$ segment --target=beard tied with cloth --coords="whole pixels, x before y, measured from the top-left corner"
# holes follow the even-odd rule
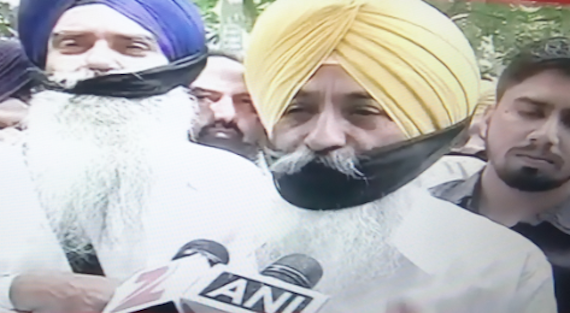
[[[187,139],[187,133],[197,115],[197,102],[189,97],[183,86],[188,86],[205,66],[206,58],[204,30],[199,12],[193,4],[183,0],[67,0],[47,1],[25,0],[20,3],[18,28],[27,57],[41,70],[45,67],[52,29],[65,11],[78,5],[97,4],[106,5],[136,22],[154,35],[170,64],[130,74],[127,69],[106,75],[85,69],[67,73],[35,71],[34,77],[45,89],[34,95],[31,101],[29,128],[24,149],[26,160],[42,206],[45,210],[49,221],[72,265],[93,258],[93,245],[104,244],[117,249],[134,245],[142,239],[142,214],[147,210],[155,176],[154,169],[161,163],[160,154],[172,152]]]
[[[332,57],[357,82],[361,85],[398,126],[408,139],[402,142],[358,154],[349,145],[325,155],[315,153],[302,145],[295,151],[282,151],[269,146],[264,156],[280,195],[295,207],[283,208],[281,215],[283,236],[276,238],[258,252],[261,266],[289,253],[307,253],[323,263],[324,277],[315,288],[335,296],[348,295],[385,278],[397,271],[401,255],[389,239],[405,217],[408,207],[419,204],[413,200],[419,187],[410,182],[447,152],[467,126],[477,101],[479,90],[479,72],[473,51],[461,31],[446,17],[423,1],[411,0],[396,1],[364,0],[277,0],[261,15],[253,30],[245,61],[245,78],[260,119],[271,139],[276,125],[297,93],[326,60]]]

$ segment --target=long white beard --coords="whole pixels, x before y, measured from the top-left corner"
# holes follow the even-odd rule
[[[313,257],[322,265],[324,274],[315,289],[332,296],[346,296],[370,285],[395,272],[399,268],[400,252],[389,243],[392,232],[399,226],[403,216],[411,206],[414,192],[419,188],[416,183],[410,183],[397,191],[377,201],[346,209],[330,211],[316,211],[301,209],[285,204],[275,212],[274,219],[279,222],[281,229],[275,230],[275,236],[270,239],[264,247],[259,250],[257,255],[260,266],[265,267],[281,257],[295,253],[301,253]],[[269,150],[265,152],[277,158],[270,166],[266,164],[263,156],[259,155],[258,162],[263,171],[270,171],[275,175],[290,174],[300,171],[308,162],[316,161],[349,176],[357,177],[362,175],[356,168],[358,161],[356,154],[352,148],[348,147],[334,151],[325,156],[315,154],[302,145],[296,152],[284,153]]]
[[[141,99],[130,99],[71,94],[47,91],[34,95],[31,104],[26,154],[28,165],[41,201],[51,225],[65,249],[83,255],[90,252],[88,243],[129,244],[140,239],[142,225],[141,214],[146,208],[154,179],[153,172],[154,164],[160,160],[160,154],[172,153],[169,149],[180,145],[188,139],[188,132],[197,117],[197,105],[181,87],[164,95]]]
[[[281,257],[295,253],[301,253],[313,257],[322,265],[324,272],[323,277],[315,289],[330,295],[346,295],[370,285],[395,272],[399,267],[400,254],[396,248],[392,246],[389,239],[392,233],[400,224],[402,217],[410,206],[415,186],[407,186],[380,200],[352,208],[335,211],[315,211],[300,209],[285,204],[274,217],[281,227],[281,234],[268,242],[257,254],[259,265],[265,267]]]

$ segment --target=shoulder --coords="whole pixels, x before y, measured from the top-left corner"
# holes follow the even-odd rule
[[[429,188],[451,181],[465,179],[479,171],[484,167],[486,163],[475,157],[461,156],[444,156],[419,176],[418,180],[423,187]]]
[[[230,152],[221,149],[208,147],[197,144],[190,143],[186,148],[187,153],[190,154],[189,161],[194,164],[196,170],[204,169],[208,171],[210,175],[215,174],[223,175],[226,179],[237,178],[242,179],[251,176],[251,178],[262,177],[261,170],[256,166],[254,162]]]
[[[173,177],[179,179],[192,190],[195,195],[200,194],[207,198],[211,203],[223,203],[235,207],[249,208],[246,213],[254,214],[267,209],[267,206],[273,205],[275,193],[273,182],[263,175],[261,169],[248,159],[220,149],[208,147],[193,143],[189,143],[181,148],[182,152],[178,155],[176,160],[171,160],[176,166],[169,166]]]
[[[433,271],[446,271],[450,268],[460,269],[473,274],[486,276],[487,273],[496,272],[501,275],[519,276],[523,272],[528,270],[530,259],[538,271],[549,268],[547,260],[541,251],[527,239],[515,232],[484,217],[474,214],[451,203],[432,197],[427,191],[416,196],[411,210],[404,218],[403,226],[398,229],[397,236],[400,246],[420,263],[425,265]]]

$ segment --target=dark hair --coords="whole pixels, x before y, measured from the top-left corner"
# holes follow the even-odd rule
[[[232,53],[224,51],[218,50],[208,51],[208,57],[223,57],[239,63],[243,63],[243,60],[238,56]]]
[[[570,76],[570,38],[564,37],[552,37],[547,39],[535,42],[531,44],[521,51],[506,68],[501,75],[498,82],[496,92],[496,101],[499,102],[506,90],[543,71],[551,69],[555,69],[560,71],[565,75]]]

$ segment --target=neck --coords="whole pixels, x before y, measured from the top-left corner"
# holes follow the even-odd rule
[[[525,192],[510,187],[504,181],[500,179],[493,166],[489,163],[485,168],[482,174],[481,181],[481,194],[479,208],[481,214],[496,222],[506,226],[511,227],[522,221],[526,221],[530,220],[535,216],[550,209],[566,200],[568,196],[569,189],[567,185],[549,191],[541,192]]]

